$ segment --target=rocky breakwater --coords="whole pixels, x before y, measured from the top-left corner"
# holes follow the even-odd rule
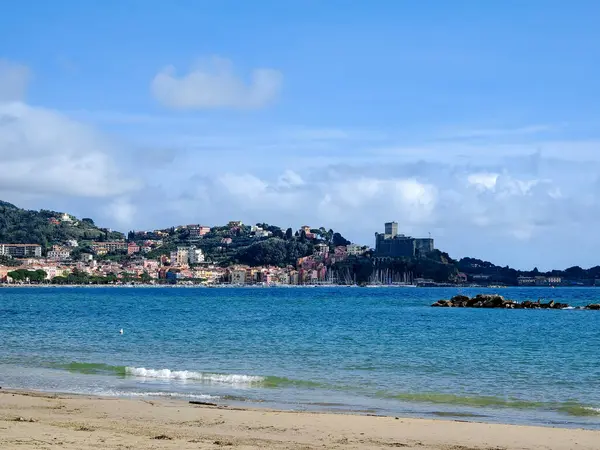
[[[474,297],[470,297],[462,295],[453,296],[450,300],[440,300],[432,305],[434,307],[457,307],[480,308],[493,308],[516,309],[562,309],[569,308],[568,304],[551,301],[547,303],[527,301],[519,302],[507,299],[499,295],[493,295],[479,294]],[[580,309],[596,309],[600,310],[600,304],[592,304]]]

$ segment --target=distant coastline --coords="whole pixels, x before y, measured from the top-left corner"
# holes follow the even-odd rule
[[[178,284],[245,285],[357,285],[370,287],[404,285],[416,285],[420,287],[507,287],[600,286],[600,265],[586,269],[576,266],[560,270],[519,270],[470,257],[452,258],[447,252],[435,247],[433,236],[417,238],[402,234],[397,222],[384,223],[384,233],[376,233],[375,246],[352,243],[338,231],[321,226],[282,227],[266,223],[246,224],[239,220],[232,220],[222,225],[182,224],[168,228],[124,233],[97,226],[92,218],[78,218],[68,213],[45,210],[31,212],[0,200],[0,214],[4,219],[0,226],[0,282],[50,283],[62,285],[71,285],[133,283],[140,286],[156,283]]]
[[[444,284],[436,285],[371,285],[317,284],[295,285],[275,284],[271,285],[253,284],[236,285],[232,284],[212,284],[208,285],[204,284],[43,284],[29,284],[7,283],[0,283],[0,289],[5,288],[92,288],[169,288],[179,289],[181,288],[194,289],[271,289],[275,288],[288,289],[296,289],[323,288],[327,289],[336,288],[396,289],[427,288],[444,289],[484,289],[488,290],[503,289],[537,289],[541,290],[554,289],[591,289],[599,287],[597,286],[584,286],[576,285],[552,286],[497,286],[475,285],[448,285]]]

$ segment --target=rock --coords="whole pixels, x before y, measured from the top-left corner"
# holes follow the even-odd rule
[[[481,303],[481,307],[488,308],[493,308],[502,307],[503,303],[506,300],[501,296],[497,295],[479,294],[475,297],[476,303]]]
[[[452,304],[450,300],[439,300],[439,301],[433,304],[432,306],[439,307],[448,307],[452,306]]]
[[[471,307],[475,306],[476,303],[478,303],[477,297],[476,299],[475,297],[468,300],[467,301],[465,306],[467,307]]]
[[[541,303],[539,300],[535,302],[530,301],[516,302],[495,294],[479,294],[472,298],[462,295],[457,295],[448,300],[440,300],[430,306],[437,307],[459,307],[482,308],[524,309],[561,309],[568,308],[570,305],[563,303],[556,303],[553,299],[548,303]],[[593,304],[581,309],[593,309],[600,310],[600,304]]]
[[[451,302],[456,306],[464,304],[470,300],[471,299],[467,296],[461,295],[457,295],[451,298]]]
[[[600,303],[596,304],[591,304],[586,306],[586,309],[591,310],[600,310]]]

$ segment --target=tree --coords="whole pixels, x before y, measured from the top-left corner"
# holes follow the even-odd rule
[[[351,244],[351,242],[345,239],[340,233],[337,232],[332,234],[332,242],[334,246],[346,246],[350,244]]]
[[[274,265],[281,266],[285,264],[287,255],[285,244],[283,240],[276,238],[272,238],[264,241],[257,242],[239,250],[237,254],[237,257],[240,262],[252,266]]]
[[[14,280],[20,282],[29,280],[27,281],[34,283],[39,283],[44,281],[47,277],[47,273],[40,269],[34,271],[30,271],[25,269],[18,269],[14,271],[8,272],[8,276]]]
[[[286,243],[287,260],[287,264],[294,265],[296,264],[298,259],[304,257],[308,256],[312,254],[312,246],[304,242],[304,243],[297,240],[293,240]]]
[[[285,236],[286,240],[289,240],[293,238],[293,232],[292,228],[288,228],[286,231]]]
[[[26,270],[22,269],[17,269],[19,270],[12,271],[7,274],[13,281],[24,281],[26,276]]]
[[[149,275],[147,271],[144,271],[140,276],[140,278],[141,282],[147,284],[151,282],[152,281],[152,277]]]
[[[68,284],[68,280],[66,277],[62,276],[57,276],[52,279],[52,284],[56,284],[61,285]]]
[[[47,274],[44,270],[38,269],[30,275],[30,280],[34,282],[42,282],[46,280]]]
[[[82,223],[92,227],[95,227],[95,225],[94,221],[90,218],[82,218],[81,221]]]
[[[584,279],[586,275],[586,271],[580,267],[578,266],[574,266],[569,268],[568,268],[564,271],[566,276],[569,278],[574,279]]]
[[[13,257],[2,255],[0,255],[0,265],[2,265],[10,267],[16,267],[22,264],[20,261],[12,258]]]

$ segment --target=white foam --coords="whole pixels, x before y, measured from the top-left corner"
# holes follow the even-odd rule
[[[173,371],[169,369],[153,369],[126,367],[126,373],[138,377],[160,379],[187,380],[195,380],[208,383],[217,383],[226,384],[245,385],[262,382],[265,378],[257,376],[230,374],[223,374],[207,373],[191,371]]]
[[[121,397],[157,397],[180,398],[203,399],[220,399],[220,396],[216,396],[205,394],[190,394],[184,393],[157,391],[159,392],[139,392],[117,391],[112,390],[108,391],[95,392],[96,395],[108,396]]]
[[[141,397],[167,397],[182,398],[205,399],[219,399],[219,396],[214,396],[206,394],[187,394],[183,393],[163,392],[134,392],[128,393],[124,392],[120,395],[124,396]]]

